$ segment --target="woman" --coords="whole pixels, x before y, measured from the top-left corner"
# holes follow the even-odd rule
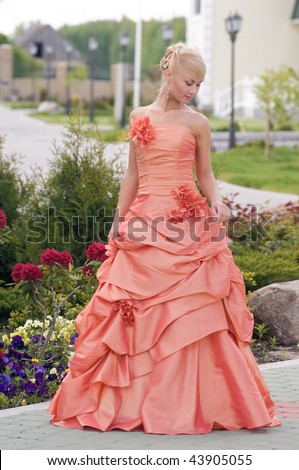
[[[141,428],[147,433],[180,434],[208,433],[213,429],[237,429],[280,425],[274,414],[274,405],[249,347],[253,328],[253,316],[247,309],[243,278],[229,251],[223,221],[229,217],[229,211],[219,195],[210,162],[210,130],[208,120],[201,114],[192,110],[187,103],[197,94],[205,74],[205,64],[198,52],[180,43],[169,47],[160,63],[162,75],[161,88],[156,99],[151,105],[134,110],[131,115],[129,164],[122,185],[107,252],[108,257],[97,273],[99,288],[76,321],[78,337],[68,373],[49,408],[53,423],[60,426],[77,428],[92,427],[103,431],[118,428],[126,430]],[[193,177],[193,164],[204,197],[198,190]]]

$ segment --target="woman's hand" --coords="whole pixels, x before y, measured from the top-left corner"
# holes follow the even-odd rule
[[[224,221],[229,219],[231,214],[230,210],[227,205],[220,201],[216,201],[211,204],[211,207],[212,215],[216,217],[218,222],[221,223]]]

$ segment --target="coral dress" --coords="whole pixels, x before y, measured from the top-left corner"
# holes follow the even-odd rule
[[[138,428],[147,433],[166,434],[188,434],[207,433],[214,429],[238,429],[280,425],[279,420],[274,415],[274,405],[249,346],[253,328],[253,315],[247,310],[243,277],[234,262],[228,246],[224,226],[214,222],[206,201],[198,191],[193,178],[193,172],[196,138],[190,129],[179,124],[153,126],[151,136],[138,136],[134,139],[139,177],[139,191],[120,227],[122,238],[111,242],[108,253],[109,257],[101,266],[97,274],[99,286],[89,303],[76,319],[77,338],[69,372],[52,401],[48,411],[53,414],[52,423],[61,427],[79,428],[90,427],[105,431],[116,428],[128,431]]]

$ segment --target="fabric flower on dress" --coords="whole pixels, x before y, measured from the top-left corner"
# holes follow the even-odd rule
[[[128,132],[128,137],[132,138],[132,141],[136,141],[140,142],[140,147],[145,147],[150,141],[154,139],[154,134],[153,127],[150,122],[149,116],[144,116],[146,117],[139,116],[136,120],[132,119],[132,127],[129,133]]]
[[[109,242],[105,247],[106,253],[105,253],[108,258],[112,261],[113,258],[115,257],[118,250],[118,247],[114,239],[112,237],[109,241]]]
[[[176,189],[171,191],[171,193],[176,201],[179,207],[170,211],[167,216],[167,220],[172,223],[176,224],[182,222],[188,218],[193,216],[198,217],[203,215],[206,207],[206,198],[202,196],[196,191],[188,184],[183,184]]]
[[[118,312],[122,317],[125,326],[129,327],[133,326],[135,318],[134,317],[134,313],[135,309],[134,305],[127,300],[121,300],[114,302],[113,307],[116,310],[118,310]]]

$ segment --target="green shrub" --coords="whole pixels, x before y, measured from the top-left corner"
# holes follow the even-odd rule
[[[250,271],[255,273],[254,277],[256,284],[249,282],[246,287],[250,290],[255,290],[270,284],[278,282],[285,282],[299,279],[299,249],[294,248],[289,250],[281,249],[274,251],[263,252],[248,247],[234,255],[235,262],[242,271]]]
[[[10,287],[8,288],[0,287],[0,326],[6,325],[6,324],[12,311],[18,309],[22,310],[25,306],[25,300],[21,294],[14,289]]]

